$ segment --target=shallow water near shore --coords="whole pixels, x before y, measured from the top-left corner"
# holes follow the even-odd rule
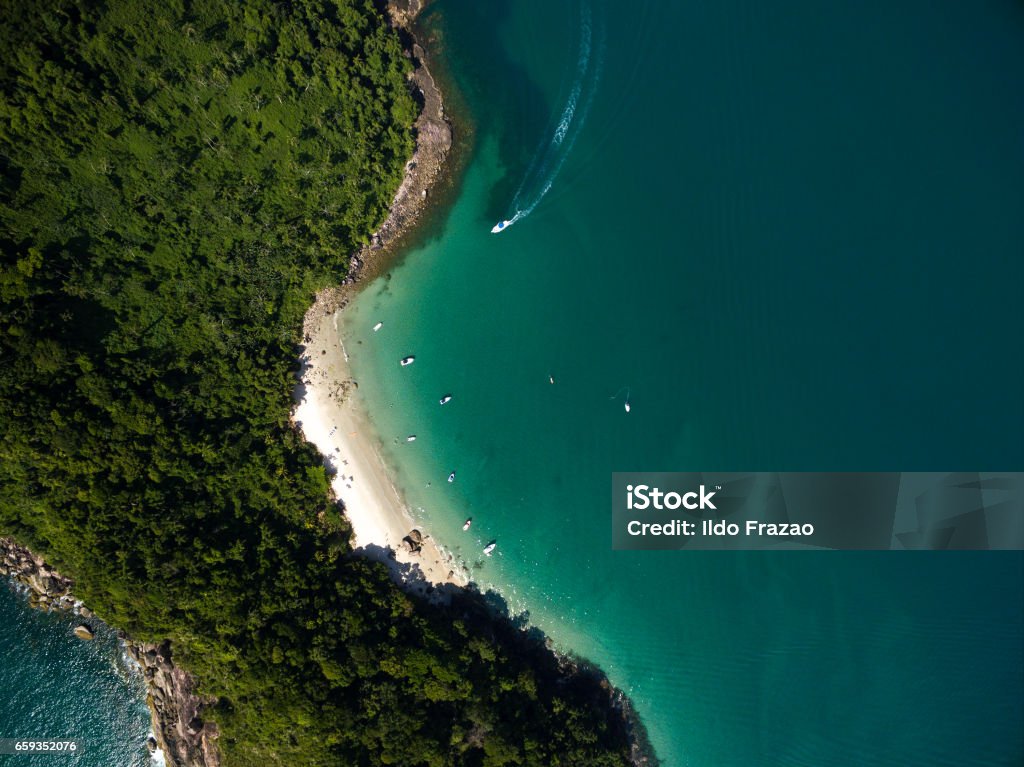
[[[146,740],[150,730],[149,712],[145,703],[145,685],[140,671],[132,665],[112,630],[96,621],[87,621],[97,631],[94,640],[84,642],[73,635],[73,628],[84,621],[66,613],[31,610],[24,594],[3,581],[0,588],[0,738],[37,739],[73,739],[85,742],[78,756],[33,754],[0,756],[0,763],[29,767],[43,767],[56,764],[94,765],[98,767],[150,767],[158,764],[147,751]]]
[[[427,19],[475,122],[476,147],[449,215],[389,273],[365,288],[345,314],[344,345],[396,481],[427,530],[466,561],[480,586],[495,588],[561,646],[597,661],[632,698],[665,765],[1009,764],[1022,760],[1024,557],[1018,553],[628,553],[609,550],[610,473],[629,470],[933,470],[1024,466],[1024,363],[1016,352],[1024,327],[1020,301],[1024,154],[1018,128],[1024,121],[1024,9],[1008,0],[975,7],[953,2],[879,9],[800,3],[639,4],[628,13],[610,3],[480,3],[440,1]],[[528,209],[505,233],[491,235],[491,225]],[[493,558],[480,552],[492,538],[499,543]]]

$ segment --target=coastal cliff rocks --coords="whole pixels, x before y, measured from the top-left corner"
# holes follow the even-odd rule
[[[19,545],[9,538],[0,537],[0,576],[5,576],[25,586],[29,591],[29,602],[32,607],[42,609],[71,610],[81,608],[71,593],[71,580],[61,575],[48,566],[44,561],[26,548]]]
[[[427,53],[412,37],[411,25],[426,4],[426,0],[390,0],[385,7],[393,27],[403,32],[403,44],[414,68],[409,77],[409,83],[422,107],[414,124],[415,144],[413,155],[406,163],[404,176],[390,207],[387,218],[368,243],[350,257],[349,272],[339,288],[328,289],[318,294],[317,303],[321,311],[329,314],[341,308],[346,298],[345,287],[358,281],[365,267],[390,248],[416,223],[427,208],[430,190],[443,176],[453,141],[453,128],[446,115],[441,92],[426,63]]]
[[[403,538],[402,542],[406,547],[409,553],[414,554],[418,554],[422,551],[424,538],[421,532],[417,529],[413,529]]]
[[[219,767],[220,763],[216,746],[219,733],[215,725],[204,721],[201,716],[203,708],[213,702],[196,696],[194,681],[188,673],[172,664],[170,642],[155,644],[134,643],[119,633],[125,642],[127,652],[141,667],[149,689],[147,700],[151,713],[155,736],[152,747],[162,749],[167,767]],[[91,619],[95,616],[72,595],[72,580],[55,571],[40,558],[8,537],[0,537],[0,577],[5,576],[26,587],[30,606],[37,609],[73,611],[83,618]],[[74,635],[85,642],[95,637],[94,627],[82,622],[73,629]]]
[[[360,270],[372,257],[374,253],[392,244],[416,222],[426,207],[430,189],[439,179],[446,166],[447,157],[451,149],[453,140],[452,127],[445,114],[441,93],[433,76],[425,64],[426,53],[418,43],[412,42],[411,59],[415,67],[409,81],[423,107],[414,125],[415,147],[413,155],[407,163],[403,180],[397,191],[387,218],[369,244],[353,257],[350,277],[357,278]],[[407,23],[397,25],[408,31]],[[392,14],[393,20],[403,17]]]
[[[429,0],[388,0],[386,11],[393,27],[402,32],[403,46],[414,67],[408,82],[422,107],[414,124],[415,144],[413,155],[406,163],[404,176],[390,207],[387,218],[366,244],[350,256],[347,274],[338,286],[326,288],[318,292],[304,322],[304,335],[308,339],[311,329],[320,318],[333,314],[345,306],[351,295],[351,286],[359,281],[364,272],[383,255],[391,251],[393,247],[418,221],[430,203],[430,189],[442,180],[448,167],[448,159],[453,143],[453,128],[445,113],[442,94],[426,63],[426,51],[413,39],[412,26],[416,18]]]
[[[390,0],[387,4],[387,11],[394,24],[407,29],[424,8],[426,4],[427,0]]]
[[[173,664],[171,644],[168,640],[159,644],[127,642],[127,646],[128,654],[140,664],[149,689],[147,702],[154,724],[154,747],[162,750],[167,764],[179,767],[219,767],[220,762],[216,744],[219,732],[215,724],[202,719],[202,711],[215,701],[197,696],[194,681],[188,673]]]

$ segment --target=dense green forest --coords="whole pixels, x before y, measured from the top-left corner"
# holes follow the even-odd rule
[[[104,619],[140,639],[169,639],[206,694],[220,698],[212,713],[221,728],[220,748],[226,765],[624,765],[628,761],[625,729],[596,680],[560,673],[552,655],[467,595],[445,610],[413,599],[395,589],[381,566],[351,555],[347,523],[332,501],[321,459],[288,424],[302,318],[315,290],[343,279],[349,256],[381,222],[413,146],[411,126],[417,112],[399,39],[368,0],[294,0],[290,2],[3,0],[0,104],[0,530],[36,549],[76,581],[76,592]]]

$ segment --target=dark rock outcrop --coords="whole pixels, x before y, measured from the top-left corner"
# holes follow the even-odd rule
[[[43,609],[73,610],[80,611],[80,606],[71,594],[71,580],[62,576],[51,568],[41,559],[24,547],[17,545],[11,538],[0,538],[0,577],[6,576],[24,585],[29,591],[29,602],[33,607]]]
[[[191,675],[173,664],[171,644],[168,640],[158,644],[128,642],[127,652],[141,665],[149,690],[147,702],[154,723],[155,743],[164,753],[167,764],[182,767],[218,767],[220,763],[216,743],[219,733],[215,723],[204,721],[201,715],[204,709],[213,703],[215,699],[199,697],[196,693],[195,682]]]

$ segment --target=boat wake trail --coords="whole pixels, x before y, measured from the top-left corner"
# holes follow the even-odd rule
[[[590,7],[585,0],[581,3],[580,38],[572,86],[549,139],[542,141],[515,194],[510,207],[515,211],[513,215],[495,225],[490,232],[498,233],[531,214],[551,189],[586,121],[600,78],[603,61],[603,47],[600,39],[595,43]]]

